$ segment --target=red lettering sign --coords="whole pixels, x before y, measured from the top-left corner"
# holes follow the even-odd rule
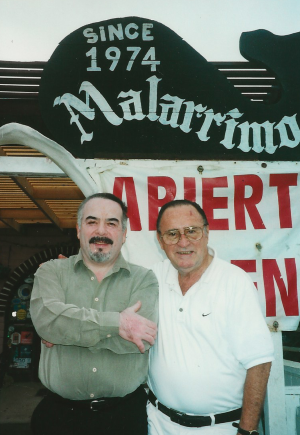
[[[134,181],[132,177],[116,177],[113,189],[113,194],[122,199],[123,189],[125,188],[128,210],[128,218],[130,223],[130,227],[132,231],[141,231],[142,229],[137,199]]]
[[[256,272],[256,260],[231,260],[231,263],[239,267],[245,271],[245,272],[250,273]],[[256,287],[257,289],[257,282],[253,282]]]
[[[219,177],[217,178],[204,178],[202,183],[203,189],[203,208],[205,211],[209,224],[211,230],[228,230],[229,226],[228,219],[218,219],[214,218],[214,209],[228,209],[228,197],[214,197],[214,188],[221,188],[228,187],[227,177]]]
[[[269,317],[276,316],[276,307],[275,280],[279,290],[284,310],[287,316],[298,316],[299,314],[297,283],[297,276],[296,263],[294,258],[285,259],[285,263],[287,279],[287,289],[286,287],[277,263],[275,259],[266,259],[262,260],[263,270],[263,275],[266,298],[266,316]]]
[[[175,182],[172,178],[164,176],[158,176],[156,177],[148,177],[148,192],[149,230],[151,231],[156,229],[156,222],[159,210],[164,204],[175,199],[176,193],[176,186]],[[164,198],[158,199],[158,187],[164,187],[166,192]]]
[[[280,222],[280,228],[292,228],[291,205],[290,201],[290,197],[289,186],[297,186],[297,180],[298,174],[270,174],[270,187],[277,187],[278,195],[279,216]]]
[[[263,194],[263,184],[261,179],[258,175],[238,175],[234,176],[234,197],[235,219],[236,230],[246,230],[246,223],[245,210],[247,209],[248,214],[255,229],[265,229],[265,226],[260,215],[256,206],[258,204],[261,202]],[[252,195],[246,198],[245,192],[246,190],[246,186],[250,186],[252,189]]]
[[[184,199],[192,201],[192,202],[196,202],[196,185],[195,178],[193,177],[184,177]]]

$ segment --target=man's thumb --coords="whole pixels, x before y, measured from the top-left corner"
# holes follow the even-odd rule
[[[135,313],[136,312],[140,310],[138,309],[140,309],[142,305],[141,301],[139,301],[135,303],[132,307]]]

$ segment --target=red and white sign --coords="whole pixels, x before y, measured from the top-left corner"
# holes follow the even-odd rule
[[[289,162],[278,163],[244,162],[157,161],[153,160],[101,161],[95,160],[89,169],[89,173],[97,183],[99,191],[113,193],[122,198],[128,205],[129,226],[128,236],[122,252],[129,261],[148,267],[165,257],[156,239],[155,225],[158,212],[163,204],[173,199],[185,198],[199,203],[205,210],[210,226],[209,245],[215,249],[218,256],[241,267],[250,275],[257,289],[262,308],[269,326],[273,329],[275,321],[279,323],[279,330],[295,330],[299,322],[299,285],[298,272],[300,265],[300,183],[297,163]]]
[[[33,340],[33,331],[22,331],[21,334],[21,338],[20,343],[23,344],[32,344]]]

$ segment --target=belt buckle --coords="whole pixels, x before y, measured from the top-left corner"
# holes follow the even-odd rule
[[[170,411],[172,411],[172,415],[170,417],[171,421],[176,422],[174,423],[180,424],[180,421],[182,421],[182,416],[183,418],[186,414],[182,412],[180,412],[171,408],[170,407]]]
[[[207,424],[206,417],[202,416],[195,416],[186,414],[173,409],[169,409],[172,411],[172,415],[170,417],[171,421],[172,421],[180,425],[182,425],[186,427],[197,427],[210,426],[212,423],[212,419],[210,416],[210,424]],[[193,424],[193,419],[197,419],[197,424]]]
[[[105,399],[97,399],[99,400],[94,400],[90,402],[90,409],[93,411],[98,411],[98,410],[93,408],[93,403],[98,403],[105,402]]]

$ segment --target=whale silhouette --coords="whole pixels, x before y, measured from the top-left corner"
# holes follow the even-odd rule
[[[277,36],[265,30],[242,33],[240,40],[240,51],[244,57],[271,71],[276,78],[278,88],[277,97],[269,104],[252,101],[242,95],[219,70],[173,31],[161,23],[141,17],[125,17],[89,24],[76,30],[62,40],[45,66],[40,87],[40,108],[45,123],[57,141],[76,157],[93,158],[109,153],[117,156],[127,154],[133,157],[189,159],[264,160],[299,160],[299,150],[300,136],[298,111],[299,103],[299,53],[300,33],[286,36]]]

